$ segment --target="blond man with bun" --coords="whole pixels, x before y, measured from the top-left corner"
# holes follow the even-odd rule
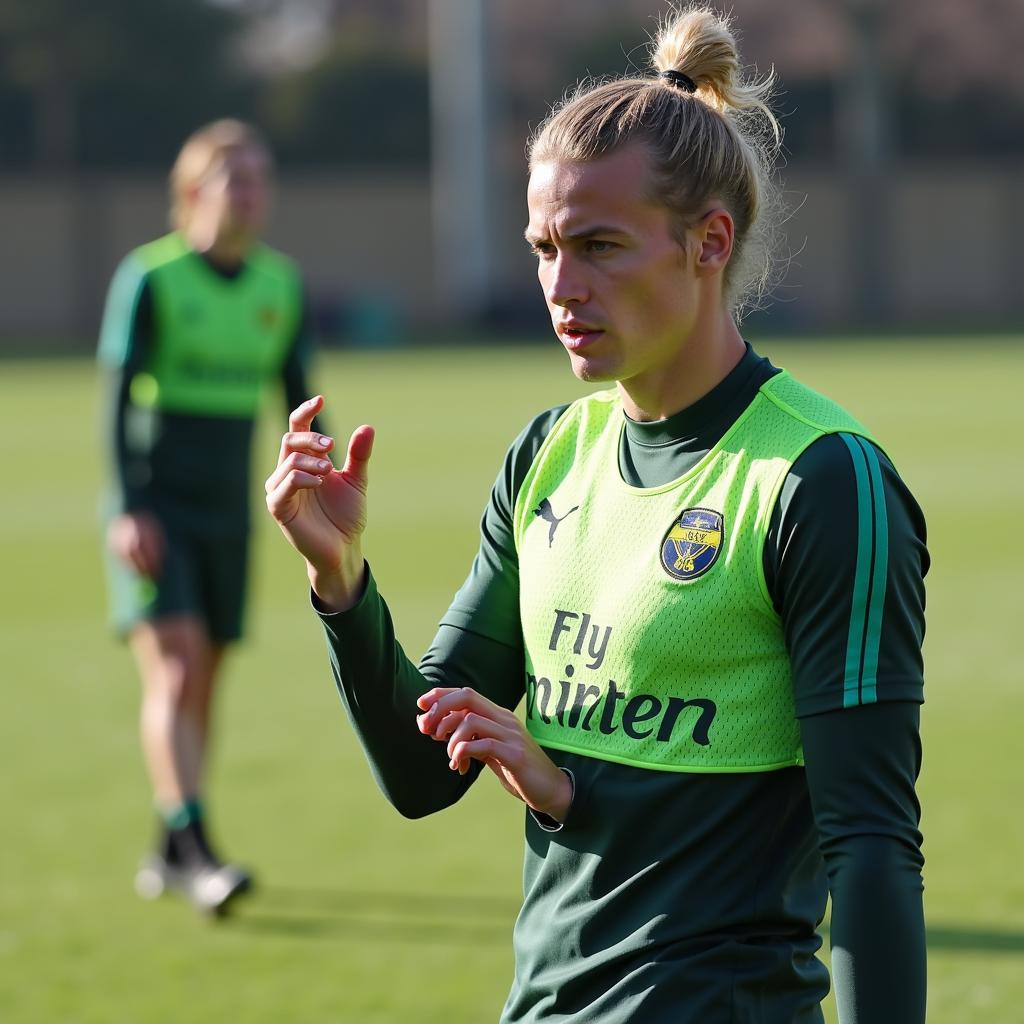
[[[817,932],[830,893],[834,980],[842,1022],[923,1022],[925,972],[917,798],[926,550],[924,517],[877,440],[852,415],[755,353],[739,331],[739,315],[770,282],[776,210],[772,164],[780,132],[767,104],[770,84],[744,75],[728,22],[709,8],[673,9],[654,45],[652,74],[582,87],[554,110],[531,141],[527,237],[555,332],[576,376],[604,389],[535,417],[512,444],[485,507],[478,556],[418,668],[404,656],[363,552],[373,428],[356,428],[342,470],[319,468],[323,438],[309,423],[324,403],[319,396],[296,409],[267,489],[268,509],[304,559],[340,693],[387,798],[407,817],[426,815],[458,800],[486,766],[525,807],[524,903],[514,932],[515,973],[502,1022],[580,1021],[589,1024],[780,1024],[820,1022],[829,982]],[[484,840],[472,833],[453,837],[485,852]]]
[[[199,129],[186,141],[171,171],[171,233],[131,252],[121,263],[109,288],[98,358],[108,377],[107,563],[113,625],[130,641],[142,682],[141,733],[143,752],[161,828],[156,847],[140,868],[135,885],[142,896],[154,897],[169,889],[180,891],[203,911],[219,912],[251,883],[247,871],[221,861],[211,849],[203,807],[214,696],[224,652],[242,633],[249,536],[249,456],[255,418],[266,386],[283,382],[288,409],[307,395],[309,328],[300,276],[292,261],[259,242],[269,197],[270,153],[256,131],[240,121],[222,120]],[[220,455],[215,465],[205,457],[214,442]]]

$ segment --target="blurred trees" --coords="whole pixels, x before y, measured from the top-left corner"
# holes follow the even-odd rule
[[[268,84],[260,99],[258,120],[273,144],[278,160],[305,164],[425,166],[428,158],[430,124],[426,65],[382,48],[353,46],[352,41],[341,36],[312,66],[285,74]]]
[[[0,166],[28,166],[51,170],[87,166],[168,166],[186,136],[198,125],[221,116],[238,116],[259,122],[283,161],[394,164],[426,164],[429,141],[426,59],[397,53],[385,33],[334,32],[312,64],[268,73],[244,60],[245,40],[282,4],[260,0],[231,2],[202,0],[4,0],[0,4]]]
[[[4,0],[0,7],[0,115],[3,127],[2,162],[55,169],[78,165],[128,165],[168,163],[187,134],[202,122],[249,105],[254,88],[232,58],[232,44],[245,23],[239,13],[198,0],[97,0]]]
[[[260,123],[282,162],[426,167],[429,150],[425,11],[429,0],[0,0],[0,167],[167,166],[188,132],[211,118],[234,114]],[[791,156],[842,163],[842,93],[856,59],[849,32],[850,13],[870,2],[881,14],[878,45],[893,152],[904,158],[1024,155],[1024,135],[1018,129],[1024,109],[1024,65],[1016,51],[1024,30],[1024,5],[1018,0],[915,0],[902,4],[872,0],[777,0],[730,0],[721,7],[734,10],[745,56],[763,68],[778,66],[784,91],[779,102]],[[668,6],[661,0],[559,0],[554,18],[551,0],[492,0],[494,42],[490,58],[508,153],[521,154],[523,138],[558,94],[580,76],[619,73],[642,61],[645,36]]]
[[[1024,33],[1024,4],[1019,0],[831,0],[775,0],[709,0],[714,7],[733,14],[743,57],[764,72],[773,67],[779,72],[780,88],[775,110],[782,115],[787,150],[794,159],[812,159],[837,164],[845,159],[843,134],[844,92],[862,68],[854,24],[872,10],[878,19],[875,59],[893,153],[910,158],[1024,156],[1024,65],[1019,52]],[[553,99],[578,78],[632,72],[648,75],[646,45],[668,0],[559,0],[560,24],[573,25],[573,32],[551,33],[550,0],[497,0],[496,30],[503,42],[498,54],[505,97],[519,124],[537,123]]]

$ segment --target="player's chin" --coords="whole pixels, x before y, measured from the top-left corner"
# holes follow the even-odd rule
[[[619,379],[616,370],[609,359],[601,359],[590,355],[569,351],[568,353],[573,374],[580,380],[590,383],[608,383]]]
[[[262,217],[255,211],[238,210],[233,212],[227,223],[225,233],[229,234],[237,240],[243,242],[253,242],[258,238],[262,230],[263,224]]]

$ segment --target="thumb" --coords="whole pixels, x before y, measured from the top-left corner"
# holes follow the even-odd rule
[[[368,476],[368,464],[372,451],[375,434],[374,428],[365,424],[356,428],[349,441],[346,459],[342,472],[348,480],[365,492],[367,488]]]

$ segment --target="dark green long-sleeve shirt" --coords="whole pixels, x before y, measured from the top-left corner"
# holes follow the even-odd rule
[[[575,798],[563,827],[526,815],[525,903],[515,930],[516,976],[502,1020],[509,1022],[583,1020],[590,1022],[820,1022],[820,1002],[829,987],[815,932],[831,890],[834,973],[842,1024],[918,1024],[924,1020],[925,972],[919,812],[914,786],[920,765],[918,705],[922,697],[923,578],[928,566],[923,516],[886,456],[876,451],[885,493],[889,554],[877,677],[877,702],[844,709],[843,688],[850,655],[853,584],[858,558],[858,508],[871,498],[859,493],[849,451],[841,438],[830,435],[814,443],[792,467],[772,516],[763,564],[790,656],[806,766],[765,773],[697,774],[652,771],[553,750],[548,755],[573,776]],[[432,685],[468,685],[510,709],[522,699],[524,678],[512,512],[519,485],[561,409],[538,416],[512,445],[483,516],[481,550],[418,669],[407,660],[395,640],[390,616],[371,579],[361,602],[349,612],[324,617],[337,684],[381,787],[398,809],[411,817],[431,813],[457,800],[480,771],[461,777],[449,771],[444,750],[417,732],[415,698]],[[655,424],[627,422],[618,459],[625,480],[649,488],[679,477],[713,447],[775,369],[750,351],[720,386],[685,411]]]

